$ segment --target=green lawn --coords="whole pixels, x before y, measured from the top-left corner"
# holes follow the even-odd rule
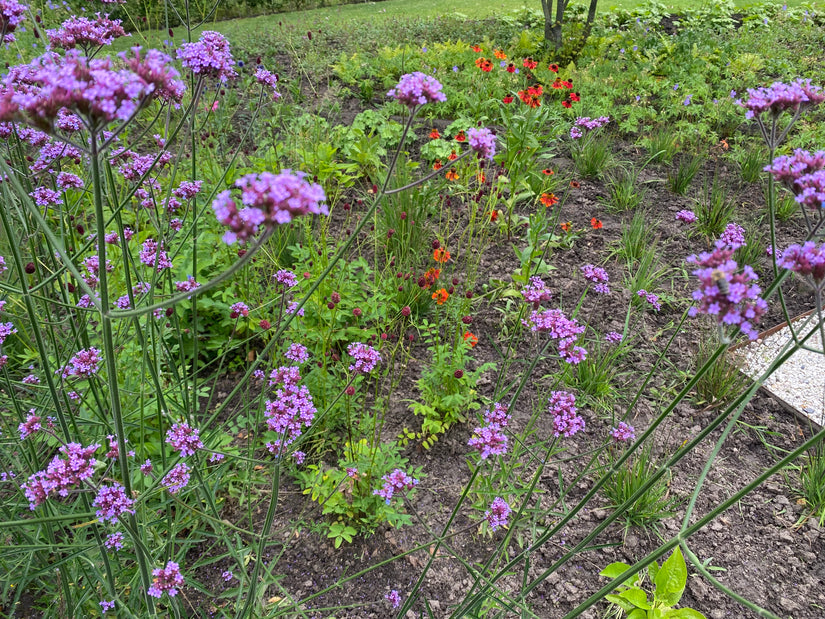
[[[220,31],[231,38],[236,35],[253,36],[257,33],[266,33],[279,27],[279,22],[287,23],[301,29],[323,28],[323,24],[328,23],[340,27],[348,21],[362,21],[372,19],[406,18],[415,17],[436,17],[442,15],[459,14],[472,18],[481,18],[516,11],[525,6],[541,9],[540,0],[527,1],[523,0],[451,0],[447,3],[440,0],[387,0],[380,2],[367,2],[300,11],[209,23],[201,28]],[[602,0],[599,5],[599,13],[618,8],[630,9],[645,3],[641,0]],[[700,0],[674,0],[662,3],[674,12],[700,4]],[[787,0],[787,2],[776,1],[775,4],[786,4],[790,6],[810,5],[815,6],[821,3],[798,0]],[[753,0],[734,0],[737,7],[756,4]],[[149,35],[149,41],[155,42],[156,37]],[[164,33],[157,36],[158,41],[165,37]]]

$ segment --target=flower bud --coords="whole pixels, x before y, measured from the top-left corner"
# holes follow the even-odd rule
[[[355,388],[351,385],[347,387],[345,391],[346,395],[351,396],[355,394]]]
[[[35,272],[36,268],[34,262],[30,262],[25,265],[24,269],[27,274],[32,274]]]
[[[463,377],[464,373],[461,369],[457,369],[454,373],[454,377],[457,379],[461,379]]]
[[[411,312],[411,308],[408,306],[404,306],[401,311],[401,314],[405,317],[406,317],[410,316]]]
[[[340,294],[337,292],[333,292],[330,297],[332,302],[336,304],[340,302]]]

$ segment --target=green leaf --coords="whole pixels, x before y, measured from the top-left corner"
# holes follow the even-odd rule
[[[678,545],[671,555],[663,564],[654,581],[656,586],[654,594],[655,600],[666,606],[671,607],[676,605],[681,598],[685,588],[687,579],[687,573],[685,561]]]
[[[622,562],[614,562],[605,567],[600,573],[600,575],[612,579],[614,579],[622,574],[632,566]]]
[[[617,605],[621,608],[626,612],[630,613],[632,611],[636,610],[636,607],[630,602],[616,595],[609,594],[605,596],[606,600],[613,603]]]
[[[676,619],[706,619],[706,617],[701,613],[693,609],[689,608],[684,608],[671,611],[669,617]]]
[[[647,600],[647,594],[642,590],[633,586],[619,594],[619,597],[626,599],[632,603],[637,607],[645,610],[650,609],[650,605]]]
[[[631,611],[628,615],[627,619],[645,619],[647,615],[644,610],[638,608]]]
[[[651,580],[651,581],[655,582],[657,576],[660,570],[659,564],[655,561],[650,565],[648,567],[648,574]]]

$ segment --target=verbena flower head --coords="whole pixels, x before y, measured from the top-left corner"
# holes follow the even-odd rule
[[[547,332],[551,338],[559,340],[558,348],[561,359],[567,363],[576,364],[580,362],[585,358],[587,353],[585,349],[576,345],[577,336],[585,331],[585,327],[581,325],[574,319],[567,318],[560,309],[549,309],[542,312],[533,311],[528,320],[524,320],[523,324],[528,327],[534,332]]]
[[[299,343],[292,343],[284,354],[285,358],[296,363],[301,364],[305,362],[309,359],[308,351],[306,347]]]
[[[501,403],[494,403],[493,407],[485,412],[483,416],[485,423],[490,425],[495,424],[502,428],[507,426],[511,418],[506,405]]]
[[[281,383],[285,385],[293,386],[299,384],[301,377],[299,368],[295,366],[283,366],[273,370],[270,374],[269,386],[271,387]]]
[[[498,424],[493,423],[487,426],[478,427],[473,430],[474,436],[468,441],[468,445],[479,452],[481,459],[486,459],[490,456],[502,455],[507,453],[508,445],[508,438],[501,428]]]
[[[185,582],[177,562],[169,561],[164,568],[154,569],[152,573],[153,577],[153,582],[147,592],[151,597],[160,598],[165,591],[170,597],[174,597],[178,593],[178,588],[182,586]]]
[[[275,455],[280,455],[283,449],[293,442],[302,432],[303,427],[310,427],[317,411],[310,393],[306,386],[287,383],[281,388],[277,390],[272,400],[265,401],[265,416],[268,429],[282,436],[273,442],[266,445],[267,449]]]
[[[237,180],[234,185],[242,190],[242,201],[244,208],[238,210],[229,190],[222,191],[213,202],[213,209],[219,222],[230,229],[224,236],[225,243],[231,244],[237,241],[244,242],[256,234],[261,227],[269,227],[290,222],[294,217],[309,214],[328,214],[328,209],[324,202],[326,197],[320,185],[304,180],[306,174],[285,169],[277,174],[266,172],[258,174],[249,174]]]
[[[102,16],[97,12],[95,19],[73,16],[62,23],[60,29],[52,29],[45,31],[51,47],[59,47],[67,50],[77,47],[84,49],[87,54],[94,48],[109,45],[117,38],[129,36],[121,26],[121,20],[110,20],[108,15]]]
[[[31,409],[24,422],[22,422],[17,426],[21,441],[25,440],[33,434],[43,429],[42,418],[34,413],[34,409]]]
[[[689,224],[696,223],[697,217],[693,211],[689,210],[681,210],[676,213],[675,220],[683,222]]]
[[[487,128],[476,129],[471,127],[467,132],[468,142],[471,149],[477,153],[480,158],[484,158],[492,160],[496,151],[496,136]]]
[[[583,135],[581,129],[583,129],[587,132],[591,132],[604,126],[610,122],[610,116],[601,116],[597,118],[581,117],[576,119],[570,133],[572,139],[579,139]]]
[[[113,524],[117,524],[119,516],[127,513],[136,514],[133,508],[134,500],[127,496],[124,486],[118,483],[115,483],[109,486],[105,485],[101,485],[94,500],[93,505],[98,508],[96,515],[101,522],[109,521]]]
[[[170,493],[175,494],[187,486],[190,480],[190,467],[186,464],[181,462],[171,469],[162,480],[161,483]]]
[[[794,184],[799,178],[820,170],[825,169],[825,151],[817,151],[813,153],[802,149],[795,149],[792,155],[783,155],[775,158],[770,165],[765,167],[764,171],[770,173],[776,181],[782,183],[796,193],[800,192]]]
[[[249,307],[245,303],[241,302],[236,302],[230,306],[230,319],[236,319],[240,317],[248,317],[249,313]]]
[[[796,202],[803,206],[807,206],[813,209],[822,209],[825,205],[825,170],[820,170],[800,177],[793,183],[797,191]]]
[[[26,5],[21,4],[15,0],[0,0],[0,33],[4,34],[1,43],[12,43],[17,39],[13,33],[17,27],[25,18],[25,14],[28,9]]]
[[[699,267],[692,272],[700,281],[700,288],[693,293],[693,299],[698,303],[689,309],[689,315],[706,314],[715,318],[718,325],[737,326],[752,340],[757,338],[758,333],[754,327],[767,310],[767,304],[760,296],[761,288],[753,282],[759,278],[748,264],[739,273],[737,264],[732,258],[734,249],[717,247],[713,252],[689,256],[686,261]]]
[[[441,102],[446,101],[446,96],[442,91],[442,85],[436,79],[421,72],[416,72],[403,75],[396,86],[388,92],[387,96],[395,99],[402,104],[412,109],[430,102]]]
[[[198,75],[215,78],[225,83],[229,78],[234,78],[238,75],[234,69],[235,63],[232,57],[228,40],[220,33],[213,31],[203,31],[197,42],[184,43],[177,51],[177,58],[181,61],[182,65]]]
[[[134,56],[122,55],[127,68],[117,68],[110,57],[90,59],[71,49],[62,57],[50,52],[34,60],[28,65],[12,67],[4,78],[0,96],[0,121],[23,119],[49,132],[62,109],[67,109],[84,117],[89,125],[95,127],[117,120],[128,121],[143,103],[155,97],[179,103],[185,88],[167,55],[152,49],[141,59],[138,48],[133,48]]]
[[[528,284],[522,290],[522,295],[527,302],[533,304],[533,309],[538,309],[540,304],[551,299],[552,293],[545,282],[539,276],[534,276],[529,279]]]
[[[552,391],[549,401],[548,410],[553,417],[554,436],[558,437],[561,436],[570,437],[584,429],[585,425],[584,419],[577,415],[577,409],[575,405],[575,396],[569,392],[561,391]]]
[[[139,254],[139,259],[142,264],[153,267],[159,272],[167,268],[171,269],[173,265],[164,249],[162,242],[160,245],[153,239],[149,238],[144,241],[142,248]]]
[[[101,351],[91,346],[90,348],[81,350],[72,357],[67,365],[62,370],[58,370],[61,374],[62,378],[66,379],[70,377],[85,378],[89,378],[97,374],[101,361]]]
[[[355,363],[349,366],[349,370],[353,372],[366,374],[372,371],[381,360],[380,353],[370,346],[359,342],[354,342],[349,345],[347,349],[348,354],[355,359]]]
[[[385,499],[385,503],[389,504],[395,492],[400,492],[414,488],[420,481],[410,476],[401,469],[398,468],[381,478],[384,483],[383,488],[373,491],[373,494],[380,496]]]
[[[623,334],[613,331],[606,333],[604,338],[607,343],[612,344],[620,344],[623,340]]]
[[[817,246],[815,242],[809,241],[801,245],[795,244],[790,246],[782,252],[781,256],[777,261],[777,265],[797,273],[810,286],[816,290],[821,290],[825,284],[825,244]]]
[[[276,282],[281,285],[286,289],[292,288],[297,285],[298,281],[296,275],[291,271],[282,269],[282,270],[277,271],[273,277]]]
[[[798,111],[801,107],[808,107],[822,103],[825,99],[820,87],[812,85],[810,79],[797,79],[789,84],[774,82],[770,87],[766,87],[747,90],[749,97],[747,101],[737,101],[737,103],[746,109],[746,118],[752,118],[767,111],[773,116],[777,116],[787,110],[794,112]]]
[[[716,242],[716,247],[721,248],[727,247],[734,250],[746,246],[745,235],[745,229],[737,224],[732,222],[725,227],[725,228],[719,239]]]
[[[53,492],[63,497],[68,496],[69,490],[92,476],[97,460],[92,456],[100,448],[100,444],[94,444],[84,447],[77,443],[70,443],[60,447],[58,451],[66,458],[55,456],[45,470],[41,470],[29,477],[28,481],[21,487],[30,503],[29,508],[33,510],[47,499]]]
[[[581,266],[581,270],[585,279],[595,284],[593,290],[598,293],[605,294],[610,294],[610,289],[608,285],[609,280],[609,276],[606,270],[591,264]]]
[[[624,422],[619,422],[618,426],[611,430],[610,434],[615,441],[619,442],[626,442],[635,440],[635,428]]]
[[[178,452],[183,457],[192,455],[199,449],[204,447],[203,443],[199,437],[199,429],[190,427],[184,420],[173,425],[166,433],[166,443],[170,444],[173,450]]]
[[[395,609],[399,608],[401,605],[401,598],[400,593],[396,590],[392,590],[384,596],[389,604]]]
[[[257,82],[263,85],[271,87],[274,99],[276,100],[282,96],[277,91],[277,83],[278,77],[262,67],[259,66],[256,71],[255,76]]]
[[[508,525],[508,521],[512,511],[508,503],[500,497],[496,497],[492,502],[488,511],[486,512],[484,517],[490,526],[492,531],[496,531],[500,527]]]
[[[661,304],[657,295],[644,289],[640,289],[636,293],[638,297],[642,298],[652,307],[657,311],[661,311]]]
[[[123,532],[117,531],[108,535],[104,541],[104,545],[107,549],[112,550],[121,550],[124,546],[124,537]]]

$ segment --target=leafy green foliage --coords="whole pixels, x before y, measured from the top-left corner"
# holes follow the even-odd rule
[[[684,558],[678,545],[669,558],[660,567],[655,561],[646,569],[654,587],[652,594],[642,588],[644,577],[638,573],[631,585],[625,584],[619,585],[616,593],[607,595],[605,599],[616,605],[624,612],[627,619],[706,619],[703,614],[691,608],[674,609],[682,598],[687,582],[687,570]],[[620,562],[616,562],[609,565],[600,572],[601,576],[614,579],[631,569],[630,565]]]

